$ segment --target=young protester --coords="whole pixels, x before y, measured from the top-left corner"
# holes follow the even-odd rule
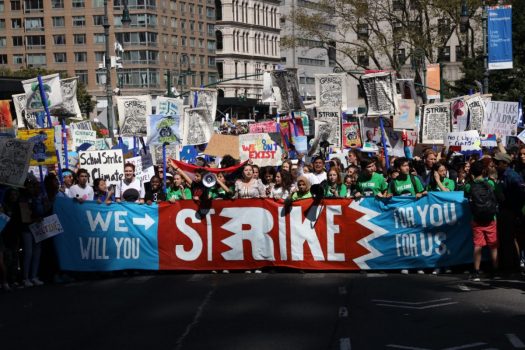
[[[396,160],[394,166],[399,172],[399,174],[396,178],[392,180],[388,186],[387,191],[389,197],[394,196],[415,196],[417,199],[427,194],[421,182],[418,177],[410,173],[410,168],[409,161],[406,157],[401,157]]]
[[[151,178],[149,183],[150,183],[149,189],[146,190],[144,199],[146,203],[146,204],[151,205],[152,203],[156,203],[167,200],[166,199],[166,193],[163,191],[162,184],[160,177],[155,175]]]
[[[225,176],[223,172],[220,172],[216,174],[217,184],[214,186],[209,190],[209,195],[210,199],[231,199],[234,193],[233,190],[226,184],[228,183]]]
[[[191,198],[195,201],[205,201],[209,199],[209,190],[202,182],[202,177],[206,174],[206,170],[202,168],[199,168],[194,171],[194,177],[193,179],[188,176],[185,171],[179,168],[173,162],[173,168],[182,178],[190,188],[191,192]]]
[[[374,160],[370,158],[366,158],[361,161],[361,173],[357,179],[356,192],[354,195],[355,198],[368,197],[372,196],[383,197],[387,189],[387,184],[385,178],[380,174],[376,172],[376,164]]]
[[[325,170],[325,165],[324,158],[320,156],[316,156],[313,161],[313,172],[305,174],[303,168],[303,162],[301,157],[298,167],[298,176],[304,176],[309,180],[310,185],[319,184],[327,179],[327,174]]]
[[[253,166],[248,164],[243,167],[242,173],[242,177],[235,182],[235,186],[234,195],[235,198],[262,198],[266,197],[266,190],[263,184],[259,183],[258,179],[254,177]]]
[[[455,190],[455,183],[450,179],[446,177],[447,173],[447,167],[442,163],[439,162],[433,165],[429,183],[426,189],[428,191],[436,191],[449,192]]]
[[[94,200],[99,203],[104,203],[109,204],[115,201],[114,193],[115,187],[110,185],[109,189],[105,180],[101,178],[98,178],[93,181],[94,187]]]
[[[345,175],[343,182],[347,188],[347,194],[346,198],[354,198],[357,191],[357,176]]]
[[[290,200],[295,201],[303,199],[313,198],[312,197],[310,190],[311,185],[307,177],[305,176],[299,176],[297,180],[297,186],[296,190],[295,190],[292,195]]]
[[[358,151],[354,150],[349,150],[346,157],[347,163],[348,165],[347,170],[348,168],[348,167],[353,166],[358,167],[360,161],[359,160],[359,156]]]
[[[278,171],[275,176],[275,183],[270,192],[268,196],[270,198],[277,199],[287,199],[289,196],[291,191],[292,181],[291,176],[288,172],[284,171]]]
[[[77,170],[77,184],[70,187],[69,192],[69,197],[81,203],[87,200],[93,200],[94,196],[94,192],[92,187],[88,185],[89,178],[89,174],[87,170],[82,168]]]
[[[497,202],[495,192],[495,186],[494,182],[484,179],[483,172],[483,165],[481,161],[477,161],[472,165],[471,170],[474,179],[465,185],[465,195],[469,200],[472,216],[472,220],[471,224],[473,236],[474,248],[473,256],[474,270],[472,277],[473,281],[480,281],[480,268],[483,246],[489,246],[491,253],[491,258],[494,271],[498,269],[498,243],[496,219],[497,207]]]
[[[71,170],[67,169],[63,169],[62,171],[63,181],[63,186],[61,186],[60,191],[64,193],[66,196],[71,198],[69,195],[69,190],[74,184],[76,179],[74,174]]]
[[[322,182],[323,190],[325,198],[346,198],[347,194],[347,190],[346,185],[342,183],[340,168],[336,166],[331,168],[328,172],[327,180]]]
[[[181,175],[182,172],[177,172],[173,177],[173,181],[171,186],[167,190],[167,201],[174,203],[178,200],[192,199],[192,195],[191,190],[184,185],[184,181]]]
[[[143,184],[141,180],[136,178],[135,173],[135,165],[131,163],[126,163],[124,166],[124,179],[117,182],[115,194],[116,202],[120,203],[122,201],[127,202],[144,203],[145,189]]]
[[[414,161],[414,167],[417,172],[417,174],[421,177],[423,185],[426,186],[430,183],[432,169],[438,158],[438,153],[431,149],[426,149],[423,154],[422,161]]]

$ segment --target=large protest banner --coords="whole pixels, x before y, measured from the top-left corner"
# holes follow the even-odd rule
[[[271,72],[272,80],[272,85],[278,88],[280,97],[277,102],[280,102],[278,109],[280,113],[286,113],[298,110],[304,110],[304,106],[299,91],[299,86],[297,76],[297,69],[289,68],[285,70],[275,70]]]
[[[488,66],[489,70],[508,69],[513,69],[512,32],[512,8],[510,4],[505,6],[488,7]]]
[[[138,136],[147,137],[147,124],[146,120],[148,115],[152,114],[152,103],[150,95],[145,95],[141,96],[116,96],[118,109],[120,125],[120,130],[121,136]]]
[[[451,101],[451,132],[459,132],[467,130],[468,118],[468,107],[463,96],[452,100]]]
[[[450,102],[445,102],[443,103],[438,103],[425,105],[423,109],[423,116],[421,122],[420,135],[421,143],[426,144],[442,144],[446,136],[451,130]]]
[[[54,129],[34,129],[30,130],[18,130],[18,138],[22,140],[26,140],[33,143],[33,150],[30,163],[31,166],[40,165],[51,165],[57,163],[57,159],[55,150],[54,135]]]
[[[397,197],[386,201],[368,197],[359,202],[348,199],[325,200],[317,204],[310,200],[298,201],[286,209],[281,201],[254,199],[223,201],[213,201],[210,208],[201,208],[191,200],[147,206],[128,203],[105,205],[89,202],[78,204],[67,198],[56,198],[55,209],[65,232],[55,238],[61,268],[67,270],[102,271],[124,269],[179,270],[253,269],[268,266],[283,266],[302,269],[330,269],[337,270],[427,268],[472,263],[472,243],[468,205],[461,192],[432,193],[418,200],[408,197]]]
[[[347,73],[342,73],[340,74],[315,74],[316,103],[317,107],[328,108],[336,108],[340,110],[346,110],[348,105],[347,100]]]
[[[40,77],[42,78],[43,88],[46,94],[47,104],[50,109],[63,103],[62,91],[60,84],[60,78],[58,73]],[[44,109],[40,94],[38,78],[27,79],[22,82],[26,97],[26,111],[30,112],[43,111]]]
[[[404,144],[402,140],[402,131],[393,130],[391,122],[389,119],[384,118],[384,127],[386,138],[386,145],[388,152],[388,154],[392,156],[405,157]],[[364,118],[362,122],[362,134],[364,135],[365,145],[369,148],[374,148],[374,145],[383,145],[379,118]],[[417,141],[418,135],[416,131],[410,130],[407,133],[407,145],[413,154]]]
[[[14,186],[18,187],[22,187],[26,178],[31,157],[33,153],[33,143],[31,142],[12,138],[2,137],[0,139],[0,183],[2,184]]]
[[[467,105],[469,113],[469,123],[467,129],[470,130],[476,130],[480,131],[482,127],[483,120],[485,111],[485,103],[482,98],[478,93],[474,95],[465,97],[465,102]]]
[[[397,102],[397,92],[395,78],[391,72],[381,72],[377,73],[366,74],[360,77],[360,82],[366,97],[367,113],[368,116],[383,116],[387,117],[393,115],[395,115],[398,109]]]
[[[121,149],[114,149],[116,150],[89,151],[79,152],[79,167],[87,170],[90,175],[89,182],[93,184],[94,179],[101,178],[110,184],[114,184],[123,179],[124,173],[124,158]]]
[[[505,136],[516,136],[517,132],[517,127],[519,120],[519,102],[511,102],[491,101],[486,104],[481,133],[486,134]]]
[[[246,161],[250,159],[258,166],[276,166],[281,164],[282,149],[278,142],[276,142],[277,137],[273,138],[267,133],[258,133],[254,134],[244,134],[239,136],[239,153],[241,161]]]
[[[186,109],[183,118],[183,140],[182,145],[198,145],[207,143],[210,139],[213,132],[213,120],[209,119],[207,108],[194,108],[190,109]]]
[[[180,114],[165,114],[167,115],[159,114],[154,115],[149,115],[147,119],[147,144],[161,145],[165,143],[180,143],[181,139],[179,126],[180,126]]]
[[[341,148],[342,144],[341,139],[341,127],[342,121],[341,112],[339,108],[319,108],[318,111],[317,118],[315,118],[314,123],[323,122],[328,124],[331,126],[330,135],[327,140],[332,146],[336,147]]]

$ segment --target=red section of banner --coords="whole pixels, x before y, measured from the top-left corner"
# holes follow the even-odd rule
[[[357,242],[372,232],[356,222],[363,214],[348,207],[352,200],[324,200],[321,205],[315,205],[312,200],[297,201],[290,207],[285,208],[283,203],[265,199],[246,199],[233,201],[223,200],[212,201],[211,208],[199,208],[198,204],[190,200],[174,203],[161,203],[159,208],[158,243],[160,269],[208,270],[225,269],[253,269],[265,266],[283,266],[304,269],[334,269],[355,270],[359,269],[353,260],[371,252]]]
[[[218,173],[222,172],[225,173],[231,173],[237,171],[247,163],[247,161],[244,162],[238,165],[226,168],[217,168],[201,167],[190,164],[173,159],[169,158],[168,161],[172,163],[172,165],[173,165],[187,172],[193,173],[198,169],[203,169],[207,172]]]

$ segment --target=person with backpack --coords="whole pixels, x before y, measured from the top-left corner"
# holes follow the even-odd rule
[[[472,277],[472,281],[480,281],[480,267],[482,255],[482,247],[489,246],[491,253],[491,257],[494,273],[498,268],[498,243],[496,217],[498,206],[495,192],[496,188],[495,183],[491,180],[484,179],[484,166],[482,161],[476,161],[471,167],[471,173],[474,179],[466,184],[464,188],[465,195],[468,199],[472,215],[472,220],[471,224],[473,236],[474,248],[473,257],[474,271]]]
[[[394,168],[398,170],[399,174],[395,179],[392,179],[388,186],[387,192],[389,197],[396,196],[414,196],[418,199],[427,194],[419,178],[416,176],[410,173],[410,169],[409,160],[404,157],[400,157],[395,160],[394,164]]]
[[[379,197],[383,197],[387,189],[387,184],[385,179],[382,174],[376,172],[377,168],[374,160],[370,158],[366,158],[361,161],[361,172],[357,180],[357,184],[356,188],[355,198],[376,196]]]

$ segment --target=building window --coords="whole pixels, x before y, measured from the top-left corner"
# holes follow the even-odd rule
[[[0,1],[0,12],[4,12],[5,8],[4,1]],[[7,64],[7,57],[6,55],[6,60],[5,60]]]
[[[13,36],[12,38],[13,46],[16,47],[24,46],[23,36]]]
[[[364,23],[362,23],[357,25],[357,35],[358,39],[364,40],[369,38],[369,29],[368,24]]]
[[[0,19],[0,29],[5,29],[5,19]]]
[[[207,7],[206,10],[206,14],[208,19],[214,19],[215,15],[215,11],[214,8],[210,7]]]
[[[75,57],[75,62],[87,62],[87,52],[76,52],[74,53]]]
[[[94,44],[101,44],[105,43],[105,35],[103,34],[94,34],[93,38],[94,40]]]
[[[82,45],[86,44],[86,35],[84,34],[74,34],[74,44],[77,45]]]
[[[403,0],[393,0],[392,3],[392,7],[394,11],[403,11],[404,9],[404,7]]]
[[[450,47],[448,46],[440,48],[439,47],[438,54],[438,58],[439,62],[450,62]]]
[[[61,35],[55,35],[53,36],[53,40],[55,45],[66,45],[66,38],[64,34],[59,34]]]
[[[301,65],[320,66],[325,66],[325,60],[315,59],[300,57],[298,59],[298,63]]]
[[[27,57],[27,64],[30,65],[45,65],[46,63],[46,55],[44,54],[28,54]]]
[[[0,37],[0,47],[6,47],[7,45],[7,38],[5,37]]]
[[[72,18],[72,22],[74,27],[84,27],[85,25],[85,16],[73,16]]]
[[[19,65],[20,64],[24,64],[24,56],[20,54],[17,54],[13,55],[13,64]]]
[[[16,18],[11,20],[11,25],[13,29],[21,29],[22,27],[22,19],[18,18]]]
[[[44,19],[42,18],[26,18],[25,21],[25,27],[26,31],[43,31],[44,29]]]
[[[364,67],[368,67],[369,65],[369,57],[367,53],[363,51],[362,51],[358,53],[357,60],[357,64]]]
[[[406,59],[406,52],[404,48],[400,48],[402,49],[398,49],[396,53],[399,64],[403,65],[405,63]]]
[[[57,9],[63,9],[64,7],[64,0],[51,0],[51,2],[52,8]]]
[[[75,8],[84,8],[85,6],[84,0],[73,0],[72,3],[72,7]]]
[[[93,18],[93,23],[94,25],[98,25],[102,26],[104,23],[104,16],[102,15],[94,15]]]
[[[215,41],[208,40],[207,43],[208,51],[210,52],[214,52],[216,48],[215,43]]]
[[[458,62],[463,60],[463,51],[461,46],[459,45],[458,44],[455,48],[455,61]]]
[[[22,9],[21,5],[21,1],[19,0],[15,0],[17,1],[11,1],[11,11],[20,11]]]
[[[0,64],[6,64],[8,63],[7,56],[6,54],[1,54],[0,57]]]
[[[65,25],[65,18],[63,17],[54,17],[52,18],[53,26],[56,27],[64,27]]]
[[[75,71],[75,74],[78,78],[79,82],[84,83],[82,84],[88,85],[88,71],[86,70],[79,70]]]
[[[98,62],[103,62],[104,60],[105,52],[103,51],[99,51],[95,52],[95,61]]]
[[[43,35],[40,35],[36,36],[27,36],[26,39],[27,47],[30,48],[45,48],[45,36]]]
[[[55,63],[63,63],[67,62],[67,54],[64,52],[60,52],[62,53],[54,53],[54,57]]]

